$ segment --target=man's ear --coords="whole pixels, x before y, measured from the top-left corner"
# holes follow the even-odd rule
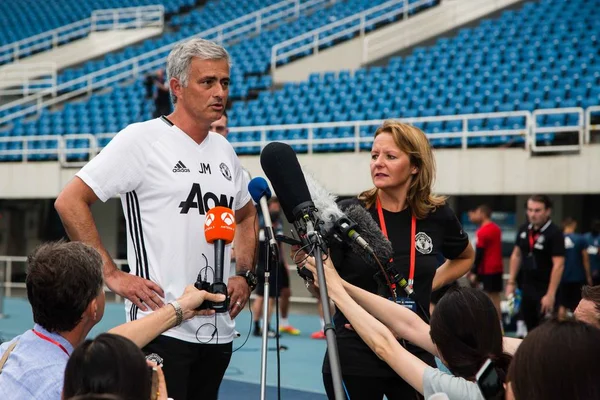
[[[85,311],[85,312],[89,317],[91,319],[94,321],[97,321],[98,307],[98,302],[97,298],[94,298],[88,305]]]
[[[169,87],[171,92],[176,98],[180,98],[181,96],[181,90],[183,86],[181,85],[179,80],[175,78],[170,78],[169,83]]]

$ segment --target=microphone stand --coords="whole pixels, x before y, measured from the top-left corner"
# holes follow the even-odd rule
[[[266,383],[267,355],[268,347],[267,343],[268,339],[268,322],[269,292],[269,280],[271,272],[273,266],[277,266],[279,261],[279,254],[277,244],[273,244],[274,238],[274,234],[271,226],[265,226],[264,230],[265,234],[265,242],[267,244],[265,251],[264,280],[263,303],[262,328],[261,364],[260,383],[260,399],[265,400],[266,392]]]
[[[330,303],[326,283],[322,256],[323,256],[322,248],[323,244],[323,240],[321,236],[315,229],[311,221],[307,222],[307,235],[309,240],[312,244],[313,254],[316,262],[317,276],[323,314],[325,323],[324,330],[326,337],[327,347],[334,392],[336,400],[344,400],[346,397],[343,389],[341,373],[341,368],[335,330],[333,324],[329,305]]]

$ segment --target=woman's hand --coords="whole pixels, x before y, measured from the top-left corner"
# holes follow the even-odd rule
[[[299,272],[303,269],[306,264],[307,259],[308,255],[302,250],[300,246],[296,245],[291,245],[290,256],[296,265]],[[304,277],[306,287],[309,292],[312,295],[317,298],[320,298],[320,294],[317,288],[314,284],[314,278],[317,278],[314,274],[312,279],[308,279]]]
[[[152,382],[151,393],[151,399],[162,400],[168,400],[167,388],[166,383],[165,377],[161,366],[157,365],[155,362],[147,360],[147,365],[153,369],[153,375],[157,374],[152,378],[157,380],[156,382]]]
[[[346,290],[343,287],[343,281],[337,272],[330,257],[327,257],[323,262],[323,267],[328,290],[333,294],[337,294]],[[306,260],[304,267],[305,268],[312,272],[313,275],[316,279],[317,275],[316,261],[314,257],[310,256]],[[318,287],[318,282],[315,280],[314,285]]]

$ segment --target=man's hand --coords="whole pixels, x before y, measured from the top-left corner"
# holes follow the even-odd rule
[[[240,276],[233,276],[229,278],[227,286],[230,299],[229,309],[230,317],[233,319],[239,314],[244,307],[250,296],[250,289],[247,282],[245,278]]]
[[[196,316],[204,316],[213,315],[215,311],[211,309],[196,310],[204,301],[221,302],[225,301],[225,295],[221,294],[215,294],[207,292],[203,290],[199,290],[192,285],[188,285],[185,290],[182,296],[177,299],[183,311],[183,320],[187,320]]]
[[[513,295],[514,295],[516,287],[515,283],[508,281],[505,287],[505,294],[506,298],[508,298]]]
[[[552,313],[554,309],[555,297],[554,295],[547,293],[541,300],[541,312],[544,314]]]
[[[115,293],[130,300],[134,304],[142,311],[147,311],[148,309],[145,304],[153,310],[157,310],[164,305],[160,297],[164,297],[164,292],[157,284],[149,280],[129,274],[117,269],[105,276],[105,283]]]

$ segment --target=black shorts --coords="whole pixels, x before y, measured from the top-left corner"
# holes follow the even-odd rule
[[[277,271],[273,271],[270,276],[269,281],[269,297],[279,297],[282,289],[289,288],[289,274],[284,263],[279,263]],[[264,296],[264,270],[260,265],[257,269],[257,286],[254,292],[259,296]]]
[[[497,273],[495,274],[487,274],[485,275],[481,274],[477,276],[478,279],[481,283],[483,287],[483,291],[489,293],[502,292],[503,288],[503,273]]]
[[[586,284],[582,282],[577,283],[565,282],[560,285],[557,295],[558,304],[572,311],[574,311],[581,299],[581,287]]]

